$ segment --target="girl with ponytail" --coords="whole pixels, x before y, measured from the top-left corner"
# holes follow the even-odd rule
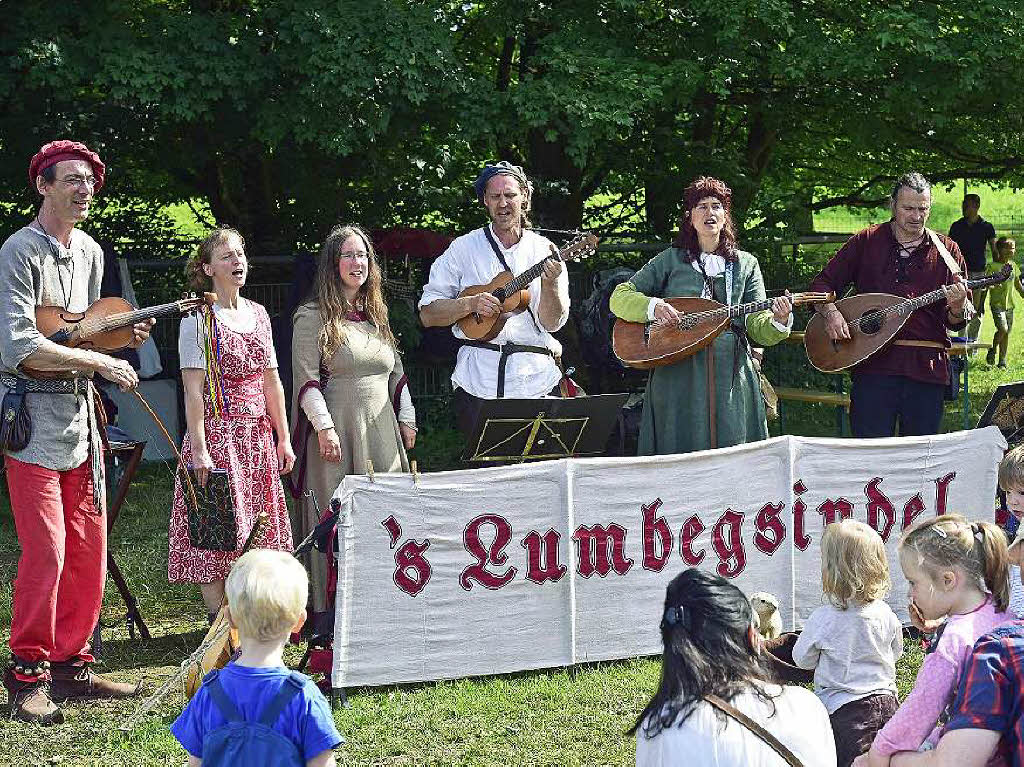
[[[1007,539],[1001,529],[989,522],[970,522],[961,515],[947,514],[917,523],[905,532],[899,546],[900,565],[909,584],[910,612],[913,624],[926,633],[935,628],[913,688],[896,713],[878,733],[869,751],[854,762],[854,767],[884,767],[896,751],[926,750],[935,747],[945,723],[964,668],[977,639],[1002,623],[1015,618],[1007,612],[1009,598]]]

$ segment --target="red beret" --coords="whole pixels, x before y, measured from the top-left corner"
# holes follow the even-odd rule
[[[86,161],[91,164],[96,181],[94,191],[98,192],[104,184],[105,170],[105,165],[96,153],[90,150],[83,143],[66,140],[59,140],[45,144],[31,159],[28,172],[30,185],[34,190],[36,177],[48,168],[62,161],[78,159]]]

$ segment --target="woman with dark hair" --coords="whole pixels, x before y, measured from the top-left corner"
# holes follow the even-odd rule
[[[293,316],[293,419],[297,427],[293,441],[300,456],[292,483],[293,493],[312,489],[321,512],[326,510],[333,495],[346,474],[365,474],[368,460],[376,472],[408,472],[410,467],[406,451],[414,446],[416,436],[415,413],[382,292],[382,275],[370,237],[358,225],[335,226],[322,245],[310,301],[299,306]],[[327,563],[322,554],[311,554],[308,562],[314,613],[326,611]],[[301,496],[293,514],[293,531],[297,540],[303,539],[318,522],[312,504]]]
[[[758,376],[751,358],[750,346],[772,346],[788,336],[792,324],[791,303],[787,297],[778,297],[770,308],[735,321],[708,347],[676,363],[653,369],[647,383],[638,447],[639,455],[680,453],[738,444],[767,438],[767,421]],[[616,288],[609,302],[614,315],[629,322],[672,321],[680,316],[663,298],[697,296],[729,305],[765,300],[766,295],[761,271],[755,256],[738,249],[730,211],[732,191],[718,179],[699,177],[685,190],[680,231],[672,246],[654,257],[630,279]],[[714,392],[708,392],[707,354],[714,354]],[[712,445],[709,417],[711,396],[715,404],[716,440]]]
[[[760,638],[755,628],[753,608],[743,592],[720,576],[691,567],[677,576],[668,584],[660,628],[664,647],[662,671],[658,689],[629,732],[637,736],[636,767],[666,767],[685,764],[700,767],[777,767],[788,763],[769,739],[773,738],[807,767],[835,767],[835,747],[827,711],[812,692],[801,687],[782,687],[773,682],[772,673],[762,660]],[[769,735],[758,734],[732,714],[723,711],[721,704],[752,720]]]

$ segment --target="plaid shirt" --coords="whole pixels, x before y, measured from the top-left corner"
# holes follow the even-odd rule
[[[963,673],[953,708],[954,713],[945,730],[966,729],[980,729],[1000,732],[1002,735],[997,753],[1015,767],[1024,767],[1024,665],[1024,621],[1015,621],[1000,626],[979,639]]]

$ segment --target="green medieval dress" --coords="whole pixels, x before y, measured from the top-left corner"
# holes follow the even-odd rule
[[[685,453],[710,448],[706,355],[714,352],[717,447],[724,447],[767,438],[766,416],[758,378],[746,346],[731,327],[716,338],[711,346],[675,364],[652,369],[646,388],[638,446],[638,455]],[[704,279],[687,258],[684,250],[672,247],[655,256],[628,281],[618,286],[612,294],[610,308],[617,317],[634,322],[646,322],[650,298],[692,297],[701,295]],[[764,300],[766,296],[761,270],[755,256],[737,250],[738,261],[732,264],[731,304]],[[754,346],[774,345],[789,335],[773,326],[771,310],[746,315],[744,324],[750,340]],[[715,300],[724,301],[725,295],[725,272],[713,278]]]

